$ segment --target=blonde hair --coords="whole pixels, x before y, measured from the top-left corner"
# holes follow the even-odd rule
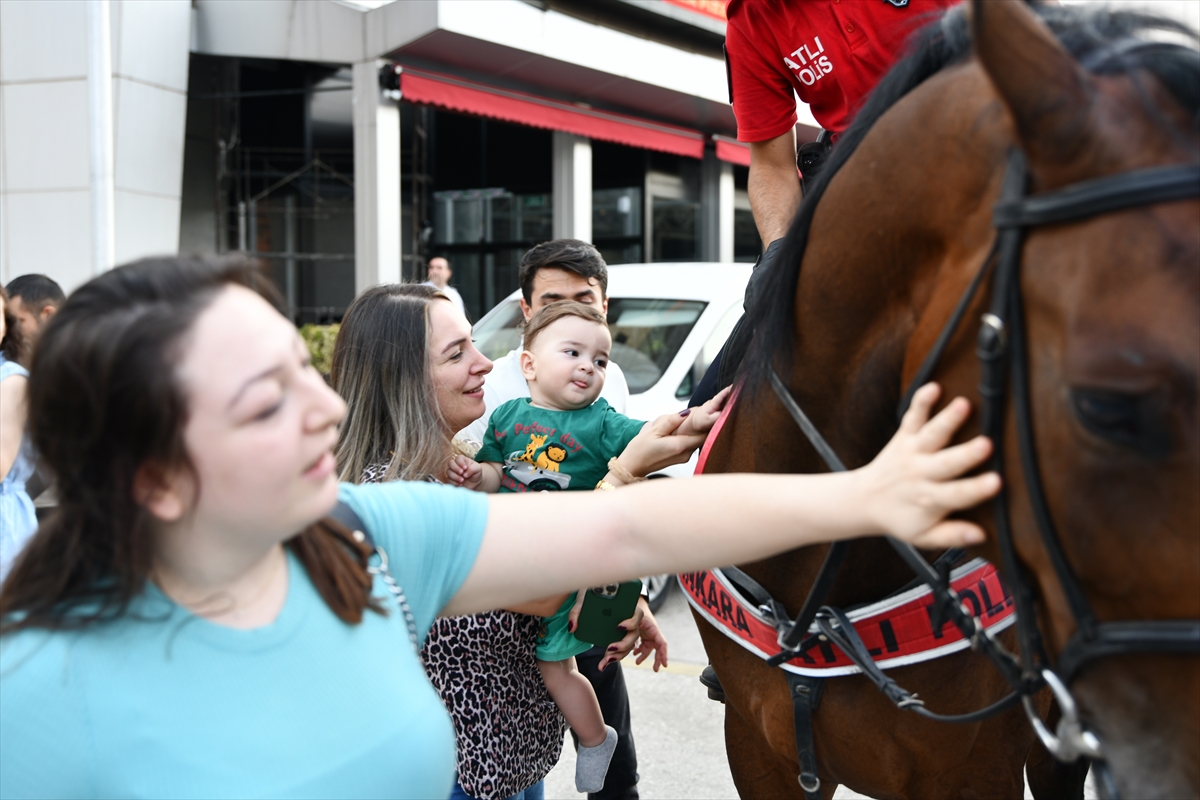
[[[366,468],[386,463],[382,480],[423,480],[431,476],[442,476],[455,449],[444,433],[444,421],[434,399],[428,345],[430,338],[429,306],[436,300],[449,300],[443,293],[428,285],[390,284],[369,288],[352,302],[340,326],[333,353],[330,374],[331,384],[347,403],[347,414],[340,428],[335,455],[340,480],[360,484]]]

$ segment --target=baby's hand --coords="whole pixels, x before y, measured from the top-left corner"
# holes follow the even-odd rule
[[[711,430],[720,416],[731,393],[732,387],[727,387],[701,406],[688,409],[687,417],[677,430],[676,435],[705,434]]]
[[[451,484],[464,487],[473,490],[478,490],[482,480],[482,465],[467,456],[459,454],[452,459],[447,472],[447,479]]]

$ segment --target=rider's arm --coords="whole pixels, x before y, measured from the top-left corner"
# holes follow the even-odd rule
[[[750,143],[751,164],[749,169],[748,190],[749,199],[758,231],[765,247],[785,234],[800,204],[801,190],[796,161],[796,144],[794,128],[789,128],[785,133],[772,139]]]

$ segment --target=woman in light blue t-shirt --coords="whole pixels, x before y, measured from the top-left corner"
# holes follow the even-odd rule
[[[0,797],[445,797],[454,775],[454,731],[415,651],[436,616],[470,614],[634,576],[754,560],[805,544],[885,530],[926,547],[978,542],[982,531],[965,522],[937,523],[950,508],[977,503],[999,487],[995,475],[945,483],[931,477],[969,469],[989,451],[982,439],[938,453],[966,415],[965,402],[954,403],[923,428],[937,391],[921,391],[897,438],[874,463],[854,472],[819,476],[730,476],[640,485],[619,493],[568,493],[540,498],[539,518],[569,520],[572,536],[559,536],[556,526],[530,525],[528,500],[404,482],[355,487],[338,485],[331,448],[346,407],[312,368],[295,328],[263,299],[264,280],[252,262],[157,258],[114,269],[76,290],[44,330],[29,387],[32,440],[59,482],[60,510],[32,537],[0,591]],[[380,553],[326,517],[339,499],[357,514],[405,595],[404,610],[379,575]],[[646,468],[678,451],[668,425],[646,432],[638,448]]]

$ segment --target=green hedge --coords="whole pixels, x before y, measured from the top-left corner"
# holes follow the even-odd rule
[[[324,375],[329,374],[334,345],[339,328],[337,323],[326,325],[305,324],[298,329],[311,354],[313,366]]]

